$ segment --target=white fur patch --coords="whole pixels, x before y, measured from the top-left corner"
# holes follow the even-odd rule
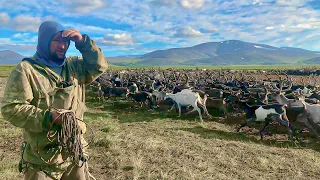
[[[256,117],[256,121],[265,121],[265,119],[267,116],[267,115],[271,113],[278,114],[275,110],[276,109],[269,109],[267,110],[262,108],[262,107],[258,107],[260,108],[256,109],[255,113],[257,118]]]

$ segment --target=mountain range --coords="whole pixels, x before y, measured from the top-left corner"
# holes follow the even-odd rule
[[[289,47],[281,47],[279,48],[264,44],[251,43],[237,40],[229,40],[227,41],[203,43],[195,46],[182,48],[174,48],[163,50],[158,50],[133,58],[113,57],[109,58],[110,62],[117,65],[133,65],[156,66],[174,66],[178,65],[197,66],[205,66],[228,65],[283,65],[288,64],[292,65],[299,64],[316,64],[320,63],[320,52],[305,50],[305,49]]]
[[[0,65],[14,65],[19,63],[23,58],[25,57],[15,52],[8,50],[3,50],[1,51],[0,52]]]
[[[107,57],[110,64],[126,66],[205,66],[228,65],[282,65],[289,64],[287,65],[304,64],[320,64],[320,52],[305,50],[305,49],[289,47],[275,47],[264,44],[251,43],[237,40],[230,40],[226,41],[202,43],[191,47],[179,48],[174,48],[163,50],[158,50],[141,55],[130,55],[114,57]],[[0,51],[0,64],[14,64],[21,61],[21,55],[20,55],[11,51]],[[18,62],[16,58],[20,59]]]

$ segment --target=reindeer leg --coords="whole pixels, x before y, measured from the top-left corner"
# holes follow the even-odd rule
[[[210,119],[212,119],[212,117],[209,113],[205,105],[202,107],[204,110],[204,115],[205,115]]]
[[[263,134],[265,129],[270,123],[272,120],[272,119],[267,117],[265,120],[265,124],[263,128],[259,131],[261,139],[259,140],[263,140],[263,135],[265,134]]]
[[[206,106],[207,97],[206,94],[203,100],[203,104],[201,105],[203,105],[204,111],[206,115],[209,119],[212,119],[212,117],[209,113]]]
[[[178,117],[181,117],[181,106],[178,102],[179,115]]]
[[[175,106],[175,104],[173,104],[171,108],[171,109],[168,110],[168,112],[172,111]]]
[[[296,131],[290,122],[289,122],[288,126],[289,132],[289,136],[292,136],[292,140],[294,137],[295,139],[299,144],[299,145],[304,146],[304,145],[303,141],[301,141],[298,135],[302,134],[300,133],[302,131],[298,131],[300,132],[298,133]]]
[[[212,117],[208,112],[207,108],[206,107],[207,96],[205,96],[203,100],[202,98],[202,101],[198,102],[197,105],[201,107],[204,111],[204,115],[206,115],[210,120]]]
[[[222,109],[224,118],[228,118],[228,112],[227,107],[224,106]]]
[[[148,105],[150,111],[152,108],[153,110],[152,106],[152,102],[148,99],[146,99],[145,103],[147,107]]]
[[[238,128],[237,132],[239,132],[243,127],[247,126],[248,122],[252,120],[252,118],[248,119],[246,119],[244,123]]]
[[[188,115],[193,112],[197,110],[196,109],[195,107],[194,109],[184,114],[187,115]]]
[[[300,145],[301,144],[302,144],[295,130],[287,117],[285,113],[284,115],[283,113],[282,118],[278,118],[278,120],[280,123],[281,124],[287,127],[289,132],[289,138],[293,143],[296,139]]]
[[[203,122],[203,121],[200,108],[199,107],[195,107],[195,108],[198,112],[199,114],[199,117],[202,124]]]
[[[209,113],[205,105],[203,106],[205,115],[210,119],[212,119],[212,117]]]

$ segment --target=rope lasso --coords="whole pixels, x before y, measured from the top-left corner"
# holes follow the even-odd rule
[[[94,136],[94,134],[93,130],[87,123],[80,119],[76,118],[74,113],[70,110],[64,110],[53,108],[54,109],[60,114],[54,119],[53,120],[51,125],[47,134],[47,138],[52,142],[53,141],[53,137],[57,134],[57,138],[59,145],[63,147],[71,156],[72,160],[78,167],[82,167],[84,164],[84,169],[86,176],[87,179],[91,179],[96,180],[91,174],[89,171],[87,160],[84,155],[83,149],[84,147],[82,144],[81,140],[81,136],[82,132],[80,127],[78,123],[78,121],[80,121],[86,124],[89,128],[93,136]],[[58,135],[56,131],[53,135],[50,135],[50,130],[52,129],[53,125],[55,122],[61,115],[62,117],[62,123],[60,131],[59,130]],[[77,162],[80,162],[80,161],[84,162],[81,165]],[[87,146],[90,146],[88,145],[92,142],[89,142]]]
[[[60,146],[61,146],[65,149],[67,153],[71,155],[71,158],[74,163],[76,163],[79,167],[83,167],[83,163],[81,165],[77,162],[83,161],[82,162],[86,162],[86,158],[84,157],[83,148],[84,148],[82,144],[81,137],[82,131],[78,123],[78,120],[73,112],[74,111],[68,110],[56,109],[56,110],[59,114],[52,122],[49,129],[50,129],[47,134],[47,138],[48,138],[50,142],[53,142],[53,137],[57,135],[57,140]],[[61,128],[58,132],[54,132],[53,134],[50,133],[53,126],[53,125],[56,121],[56,120],[61,117],[62,123]]]

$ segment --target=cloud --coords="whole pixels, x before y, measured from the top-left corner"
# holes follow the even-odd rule
[[[134,33],[135,43],[136,44],[142,44],[154,42],[162,43],[164,42],[168,43],[173,40],[172,39],[172,38],[165,36],[167,35],[159,34],[154,34],[150,32],[146,31],[142,31],[144,32],[140,32]]]
[[[269,26],[264,29],[269,30],[273,30],[275,28],[271,26]]]
[[[0,49],[5,50],[11,50],[17,52],[27,52],[34,51],[35,53],[36,49],[36,45],[34,44],[16,44],[8,43],[10,44],[4,43],[0,43]]]
[[[20,31],[30,31],[37,32],[42,20],[41,21],[41,17],[36,17],[21,15],[14,17],[13,19],[9,26],[13,29]]]
[[[27,42],[38,42],[38,36],[34,36]]]
[[[189,26],[181,28],[179,28],[173,36],[174,37],[179,38],[184,37],[188,38],[189,37],[197,37],[202,36],[202,33],[201,32],[194,29]]]
[[[27,0],[29,1],[23,0],[16,0],[12,1],[6,0],[2,1],[0,1],[0,9],[4,11],[5,12],[9,12],[15,14],[24,14],[32,12],[34,10],[36,10],[38,13],[42,11],[42,9],[48,7],[43,5],[45,2],[45,1]]]
[[[277,0],[276,2],[281,5],[284,5],[297,7],[302,6],[306,4],[308,0]]]
[[[291,26],[291,28],[295,28],[303,30],[303,29],[307,29],[318,28],[318,26],[314,26],[311,24],[299,24]]]
[[[24,39],[21,41],[13,41],[12,39],[8,38],[0,38],[0,50],[11,50],[17,52],[28,52],[32,51],[35,52],[36,48],[36,44],[30,44],[33,43],[29,40],[31,39]],[[17,36],[19,36],[18,34]]]
[[[125,47],[131,47],[126,51],[133,51],[156,44],[155,48],[162,49],[167,46],[173,47],[194,45],[198,43],[235,39],[251,42],[269,44],[274,46],[301,45],[316,47],[314,39],[306,37],[310,36],[317,37],[320,26],[320,16],[319,11],[310,6],[310,0],[228,0],[152,0],[145,1],[137,0],[112,1],[102,0],[78,1],[74,0],[68,1],[59,0],[49,1],[39,1],[31,0],[29,4],[24,0],[8,1],[4,3],[0,0],[0,12],[6,12],[0,14],[0,27],[9,28],[16,31],[12,34],[22,34],[26,32],[31,34],[26,41],[22,40],[14,44],[22,44],[28,40],[36,41],[36,38],[32,32],[36,32],[40,24],[47,14],[62,23],[65,27],[76,28],[82,33],[88,34],[92,37],[96,37],[100,44],[108,48],[112,46],[120,51]],[[291,38],[290,42],[285,38]]]
[[[93,38],[96,42],[104,46],[125,46],[132,45],[134,44],[132,38],[130,34],[122,33],[124,34],[109,34],[105,35],[103,38]]]
[[[28,33],[18,33],[16,34],[15,34],[11,37],[16,38],[18,38],[19,39],[28,37],[30,34]]]
[[[13,40],[14,38],[16,44],[17,43],[36,43],[38,39],[38,37],[39,36],[35,35],[36,36],[32,35],[36,33],[30,34],[32,33],[18,33],[16,34],[15,34],[11,36]]]
[[[61,0],[57,0],[55,1],[61,3],[70,11],[76,13],[85,14],[89,13],[98,9],[106,6],[107,5],[106,2],[105,2],[101,0],[67,0],[69,1]]]
[[[150,2],[149,1],[150,6],[154,7],[169,6],[173,6],[177,5],[176,1],[172,0],[154,0]]]
[[[0,38],[0,42],[3,43],[12,43],[10,38]]]
[[[264,3],[259,0],[254,0],[254,2],[252,2],[252,5],[262,5]]]
[[[7,23],[6,27],[18,31],[26,31],[37,32],[39,27],[42,22],[48,20],[52,20],[52,18],[51,16],[41,17],[35,17],[27,15],[19,15],[15,17],[11,20],[11,21]]]
[[[191,9],[195,8],[199,8],[203,6],[205,0],[182,0],[180,3],[180,5],[184,8]]]
[[[69,28],[74,28],[78,30],[82,33],[86,33],[90,34],[94,33],[95,34],[109,34],[124,33],[124,31],[109,29],[110,28],[105,28],[97,26],[93,26],[81,24],[75,23],[62,23],[64,27]]]
[[[207,26],[203,29],[203,33],[217,33],[218,31],[218,29],[213,27],[209,27]]]
[[[0,13],[0,27],[3,26],[5,26],[7,23],[8,25],[8,23],[10,19],[9,15],[6,13]]]

